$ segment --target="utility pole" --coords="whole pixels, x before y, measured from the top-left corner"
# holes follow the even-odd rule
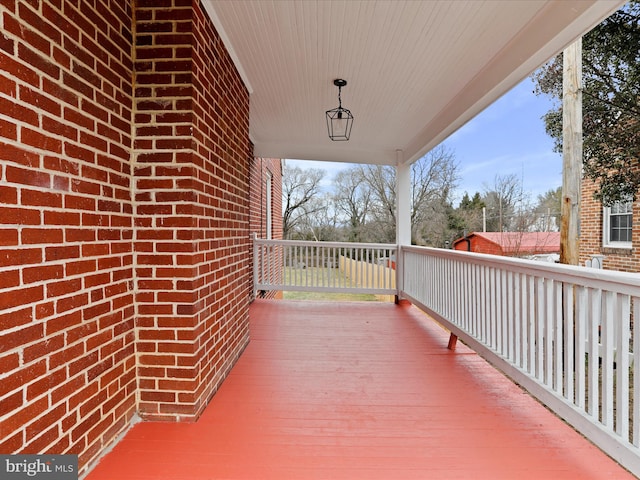
[[[580,38],[566,48],[563,53],[563,181],[562,188],[560,258],[560,263],[576,265],[579,263],[579,212],[583,149],[582,144],[582,39]]]

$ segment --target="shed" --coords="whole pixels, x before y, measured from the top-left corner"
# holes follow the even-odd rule
[[[453,249],[467,251],[505,256],[521,257],[534,255],[560,253],[560,232],[474,232],[466,236],[455,240],[453,244]]]

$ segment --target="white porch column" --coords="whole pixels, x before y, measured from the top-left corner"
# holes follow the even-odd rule
[[[403,154],[402,150],[396,150],[396,243],[399,245],[411,245],[411,165],[403,162]]]
[[[400,300],[404,288],[403,281],[404,264],[403,259],[402,246],[411,246],[411,165],[403,162],[403,152],[400,150],[396,150],[396,242],[397,246],[396,263],[396,287],[400,293],[396,297],[396,304]]]

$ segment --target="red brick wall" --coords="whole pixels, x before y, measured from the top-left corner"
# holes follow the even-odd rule
[[[256,234],[260,238],[266,238],[267,225],[266,212],[266,179],[270,173],[272,180],[271,198],[272,214],[272,239],[283,239],[282,224],[282,163],[281,159],[269,158],[255,158],[251,165],[250,184],[250,193],[251,211],[250,226],[251,232]],[[276,291],[271,291],[262,293],[263,298],[282,298],[282,292]]]
[[[248,302],[250,297],[249,168],[251,153],[248,138],[248,93],[207,16],[189,1],[176,8],[150,7],[158,2],[147,2],[137,10],[138,32],[136,39],[136,237],[138,292],[139,411],[144,418],[195,420],[226,375],[248,341]]]
[[[265,209],[266,201],[265,197],[266,193],[266,177],[270,174],[272,178],[272,193],[271,197],[272,211],[272,239],[282,239],[282,163],[281,159],[269,158],[255,158],[251,166],[251,172],[250,176],[251,182],[250,190],[251,212],[251,232],[257,234],[259,238],[266,238],[266,224]]]
[[[583,178],[581,189],[580,222],[580,256],[579,261],[581,266],[594,255],[603,255],[603,269],[633,272],[640,272],[640,255],[638,255],[636,245],[640,244],[640,229],[634,228],[632,235],[632,249],[620,249],[603,247],[603,205],[592,197],[595,191],[595,183]],[[636,201],[633,208],[633,220],[635,225],[640,217],[640,209]]]
[[[135,378],[131,172],[130,163],[132,103],[131,13],[130,2],[104,0],[91,2],[34,1],[0,2],[0,453],[78,453],[83,466],[128,425],[135,411]]]
[[[138,0],[136,12],[130,11],[131,2],[108,0],[51,2],[0,1],[0,308],[0,453],[78,453],[82,471],[127,427],[137,410],[145,417],[174,420],[196,418],[248,342],[248,303],[250,299],[249,172],[251,153],[248,137],[248,95],[213,27],[196,2],[189,0]]]

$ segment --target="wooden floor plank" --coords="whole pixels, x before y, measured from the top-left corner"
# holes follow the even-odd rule
[[[628,479],[632,476],[458,341],[455,351],[447,349],[449,334],[414,307],[375,303],[337,303],[257,301],[251,306],[251,342],[197,424],[138,423],[89,475],[88,480],[321,479],[572,479]]]

